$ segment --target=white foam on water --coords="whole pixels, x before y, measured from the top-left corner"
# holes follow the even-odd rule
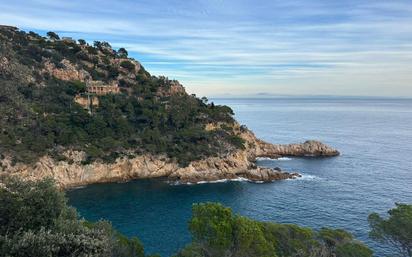
[[[294,179],[289,179],[292,180],[299,180],[308,181],[321,180],[323,179],[319,177],[314,175],[305,174],[301,174],[301,177],[297,177]]]
[[[77,186],[70,188],[70,190],[74,190],[86,188],[86,185],[80,185],[82,186]]]
[[[251,180],[241,177],[236,177],[238,178],[230,179],[223,179],[207,181],[189,182],[172,181],[168,181],[168,184],[176,186],[181,185],[191,185],[210,184],[218,183],[235,182],[246,182],[253,183],[257,184],[268,183],[267,181],[255,181]],[[302,181],[300,180],[307,181],[321,180],[323,179],[319,177],[314,175],[305,174],[301,174],[301,177],[297,177],[284,180],[291,181],[295,181],[297,180]]]
[[[268,157],[259,157],[255,159],[257,160],[255,161],[289,161],[293,159],[289,157],[270,158]]]
[[[169,181],[168,183],[171,185],[190,185],[207,184],[219,183],[234,182],[251,182],[251,181],[245,178],[239,177],[231,179],[224,179],[207,181],[189,182],[184,183],[179,181]]]
[[[282,161],[289,161],[293,159],[289,157],[281,157],[275,160]]]
[[[266,161],[277,160],[272,158],[266,157],[260,157],[256,158],[256,161]]]
[[[249,182],[259,184],[266,183],[268,182],[262,181],[249,181]]]

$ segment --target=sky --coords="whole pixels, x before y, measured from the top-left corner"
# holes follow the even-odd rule
[[[108,41],[114,48],[125,47],[131,56],[140,61],[148,71],[155,75],[164,75],[172,79],[178,79],[186,88],[188,92],[203,96],[326,95],[412,97],[412,0],[207,0],[103,0],[66,0],[0,0],[0,24],[13,25],[25,30],[30,30],[43,34],[52,30],[63,36],[70,36],[76,39],[82,38],[91,43],[95,40]]]

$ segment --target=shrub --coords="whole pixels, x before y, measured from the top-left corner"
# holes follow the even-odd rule
[[[92,223],[79,220],[76,211],[67,205],[67,201],[63,193],[55,187],[53,181],[48,179],[37,182],[24,182],[15,178],[6,178],[1,181],[0,194],[0,256],[15,257],[52,257],[56,256],[63,257],[83,256],[96,257],[144,257],[143,246],[137,238],[129,239],[113,229],[110,223],[103,221]]]
[[[179,252],[175,257],[202,257],[225,256],[248,257],[306,256],[327,257],[372,257],[372,251],[364,245],[354,240],[351,234],[343,230],[323,229],[318,233],[308,228],[304,228],[294,225],[288,225],[265,222],[258,222],[232,213],[230,209],[215,203],[193,204],[193,216],[189,223],[189,227],[194,241]]]
[[[380,242],[389,244],[396,248],[402,256],[408,257],[412,257],[412,205],[402,204],[397,203],[395,208],[388,211],[389,217],[385,219],[381,217],[376,213],[372,213],[368,219],[371,229],[370,233],[370,237]]]
[[[128,53],[126,49],[124,48],[119,48],[117,52],[118,57],[121,58],[126,58],[128,57]]]
[[[135,69],[135,65],[131,62],[127,60],[123,61],[120,64],[120,66],[130,71],[134,71]]]
[[[59,40],[60,38],[55,32],[49,31],[48,33],[47,31],[47,36],[51,39],[55,40]]]

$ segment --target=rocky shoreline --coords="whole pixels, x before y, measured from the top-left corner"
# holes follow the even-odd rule
[[[42,157],[33,166],[20,163],[12,165],[10,158],[1,159],[0,173],[7,176],[18,176],[24,179],[37,180],[49,177],[53,178],[61,188],[65,189],[97,183],[127,181],[135,179],[154,178],[163,178],[180,183],[193,183],[224,180],[245,180],[257,182],[268,182],[272,181],[298,178],[300,174],[293,172],[286,172],[276,169],[257,167],[255,163],[256,159],[262,157],[276,158],[290,156],[330,157],[339,155],[338,151],[318,141],[307,141],[301,144],[290,144],[286,145],[272,144],[257,139],[251,131],[246,129],[239,134],[245,141],[245,149],[219,157],[212,157],[192,162],[186,167],[180,167],[177,163],[162,155],[157,156],[149,154],[140,155],[133,158],[119,158],[113,163],[94,162],[90,164],[82,165],[85,156],[83,152],[68,151],[67,155],[71,161],[56,161],[49,156]]]
[[[255,166],[256,159],[260,157],[278,158],[285,156],[337,156],[338,151],[317,141],[310,141],[300,144],[281,145],[268,143],[258,139],[250,130],[234,121],[232,111],[226,108],[217,110],[214,105],[206,103],[187,94],[183,86],[177,81],[161,77],[156,78],[145,71],[139,62],[126,56],[117,54],[108,43],[99,42],[96,47],[50,39],[46,43],[44,38],[34,33],[22,33],[17,28],[0,26],[0,38],[6,43],[0,50],[0,73],[7,82],[5,92],[9,92],[2,102],[4,107],[14,109],[2,119],[8,127],[4,131],[14,143],[6,147],[4,152],[0,153],[0,176],[15,176],[29,180],[37,180],[49,177],[53,178],[62,189],[98,183],[161,177],[182,183],[192,183],[230,179],[243,179],[251,181],[271,181],[297,178],[299,174]],[[152,128],[148,125],[141,127],[127,120],[127,116],[146,111],[151,113],[146,119],[157,117],[168,117],[172,122],[175,117],[179,121],[171,127],[174,131],[179,123],[188,125],[189,131],[201,132],[218,130],[210,134],[223,135],[210,138],[204,143],[211,145],[213,140],[221,140],[217,151],[218,157],[210,157],[191,162],[187,167],[182,167],[174,160],[164,155],[142,154],[136,156],[137,152],[149,152],[139,140],[130,140],[136,144],[135,149],[123,149],[130,148],[127,138],[141,133],[126,133],[119,143],[119,152],[130,157],[120,157],[110,164],[99,161],[104,154],[96,156],[94,163],[86,164],[86,153],[74,149],[85,149],[90,146],[85,139],[78,148],[70,148],[67,137],[64,144],[56,139],[51,131],[60,131],[56,137],[64,135],[59,127],[83,122],[63,121],[74,113],[71,109],[63,111],[54,106],[54,111],[42,107],[38,110],[37,106],[48,105],[48,100],[37,100],[24,94],[48,94],[50,91],[34,90],[30,84],[38,84],[38,88],[49,87],[51,77],[71,84],[62,83],[62,90],[74,91],[62,97],[57,93],[52,94],[53,105],[63,104],[71,106],[71,98],[91,114],[91,106],[98,108],[99,96],[110,94],[127,96],[130,111],[120,111],[123,107],[116,105],[120,112],[108,111],[107,116],[122,114],[122,123],[118,129],[129,126],[137,131]],[[49,149],[33,155],[34,158],[39,158],[35,164],[14,163],[12,156],[22,143],[22,139],[15,139],[12,130],[19,129],[15,124],[20,124],[24,131],[19,137],[26,135],[29,139],[39,136],[45,142],[50,140],[42,133],[29,133],[29,128],[41,130],[42,126],[37,119],[32,119],[34,109],[48,119],[44,126],[48,127],[50,122],[52,130],[46,130],[51,136],[50,143],[36,145],[48,145]],[[192,114],[172,115],[181,111],[170,107],[180,104],[181,100],[200,109]],[[106,139],[104,145],[109,146],[116,141],[117,131],[110,127],[108,135],[102,136],[97,141],[101,143]],[[81,125],[76,125],[68,134],[74,137],[88,133],[100,137],[95,133],[83,129]],[[31,51],[26,45],[35,46],[40,58],[22,54]],[[57,160],[45,154],[58,149],[58,155],[64,155],[64,160]],[[27,85],[27,93],[15,92],[15,84]],[[156,108],[143,103],[145,96],[156,100]],[[99,152],[112,153],[118,149],[111,147],[104,149],[98,146]],[[91,126],[97,131],[105,126],[93,119],[98,125]],[[108,126],[118,120],[111,118],[103,123]],[[171,138],[183,140],[173,133],[166,133]],[[84,92],[93,95],[91,103],[89,97],[83,97]],[[60,56],[58,62],[50,56]],[[200,151],[195,156],[200,159],[202,155]],[[139,102],[139,108],[134,108],[135,102]],[[170,99],[180,99],[178,104]],[[152,109],[160,109],[152,114]],[[194,120],[188,116],[197,116]],[[19,52],[14,51],[17,45]],[[74,47],[77,52],[72,54]],[[27,104],[22,100],[27,98]],[[200,124],[195,124],[199,118]],[[177,143],[170,141],[169,145]],[[78,135],[75,130],[81,131]]]

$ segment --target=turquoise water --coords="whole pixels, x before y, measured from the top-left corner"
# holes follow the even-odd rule
[[[376,257],[391,253],[391,249],[382,246],[368,239],[368,230],[367,217],[370,212],[377,212],[383,214],[397,202],[412,203],[412,101],[391,99],[333,99],[297,98],[294,99],[214,99],[215,103],[229,105],[234,109],[237,119],[255,132],[260,137],[273,143],[284,143],[301,142],[307,139],[318,139],[339,149],[343,155],[334,158],[316,159],[297,158],[278,160],[261,160],[258,164],[263,166],[274,167],[278,166],[286,170],[299,171],[304,175],[302,179],[263,184],[255,184],[243,182],[172,186],[160,180],[143,180],[120,184],[93,185],[68,192],[70,203],[76,207],[85,218],[95,220],[103,218],[110,220],[117,229],[130,236],[135,235],[141,239],[148,253],[156,252],[168,257],[191,240],[186,226],[191,214],[191,203],[209,201],[218,201],[233,208],[236,212],[259,220],[298,224],[315,228],[326,226],[348,229],[375,250]]]

